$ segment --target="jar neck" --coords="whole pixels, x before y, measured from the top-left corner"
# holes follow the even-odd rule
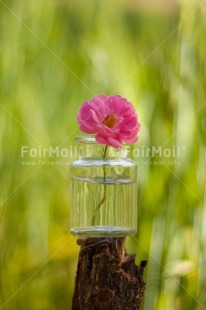
[[[103,159],[120,158],[127,158],[127,156],[128,152],[126,147],[125,146],[121,147],[123,148],[117,149],[113,147],[104,145],[105,144],[100,144],[96,141],[94,137],[79,136],[75,138],[78,142],[78,148],[79,158],[99,158]]]

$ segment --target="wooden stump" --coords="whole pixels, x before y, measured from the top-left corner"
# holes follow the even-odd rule
[[[139,309],[144,296],[145,284],[143,277],[144,269],[147,263],[146,261],[142,261],[139,266],[135,266],[135,254],[127,254],[125,250],[125,238],[80,238],[76,241],[81,247],[79,255],[74,294],[73,299],[72,310],[101,310],[112,309],[110,310],[122,309],[126,310]]]

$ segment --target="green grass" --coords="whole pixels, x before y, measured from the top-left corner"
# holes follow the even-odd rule
[[[21,147],[28,144],[29,148],[55,146],[70,147],[74,142],[75,135],[79,133],[76,121],[77,110],[82,102],[101,93],[109,94],[120,93],[136,105],[142,127],[138,145],[171,147],[176,144],[184,146],[179,165],[139,166],[138,235],[127,240],[127,249],[138,254],[137,261],[148,258],[149,262],[146,276],[147,288],[143,310],[201,310],[206,308],[206,207],[205,203],[206,165],[206,66],[205,58],[206,6],[192,1],[183,1],[172,10],[150,8],[140,9],[133,1],[56,1],[25,0],[17,1],[8,0],[0,2],[0,188],[0,309],[70,309],[71,304],[77,258],[79,249],[69,231],[69,166],[21,166]]]

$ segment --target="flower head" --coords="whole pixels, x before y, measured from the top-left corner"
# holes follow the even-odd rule
[[[116,148],[120,148],[124,142],[131,144],[135,143],[138,139],[137,135],[140,129],[140,125],[138,121],[138,117],[136,113],[133,105],[124,98],[119,95],[108,96],[104,95],[100,95],[88,101],[86,101],[79,107],[77,119],[79,124],[80,130],[85,133],[92,134],[96,134],[95,138],[98,143],[104,144],[108,146],[112,146]]]

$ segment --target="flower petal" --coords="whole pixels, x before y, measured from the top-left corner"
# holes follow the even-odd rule
[[[122,145],[122,141],[117,138],[119,137],[114,138],[111,136],[109,137],[108,138],[109,143],[110,141],[111,146],[115,147],[116,148],[120,148]]]
[[[97,134],[95,137],[96,141],[100,143],[100,144],[104,144],[108,146],[111,146],[115,148],[120,148],[122,146],[122,142],[117,138],[116,139],[110,136],[106,136],[102,134]]]
[[[105,138],[107,137],[101,134],[97,134],[95,137],[96,141],[100,143],[100,144],[104,144],[108,146],[110,146],[110,144],[107,138]]]
[[[133,136],[129,138],[125,138],[125,140],[124,140],[126,143],[133,144],[138,141],[138,136]]]

